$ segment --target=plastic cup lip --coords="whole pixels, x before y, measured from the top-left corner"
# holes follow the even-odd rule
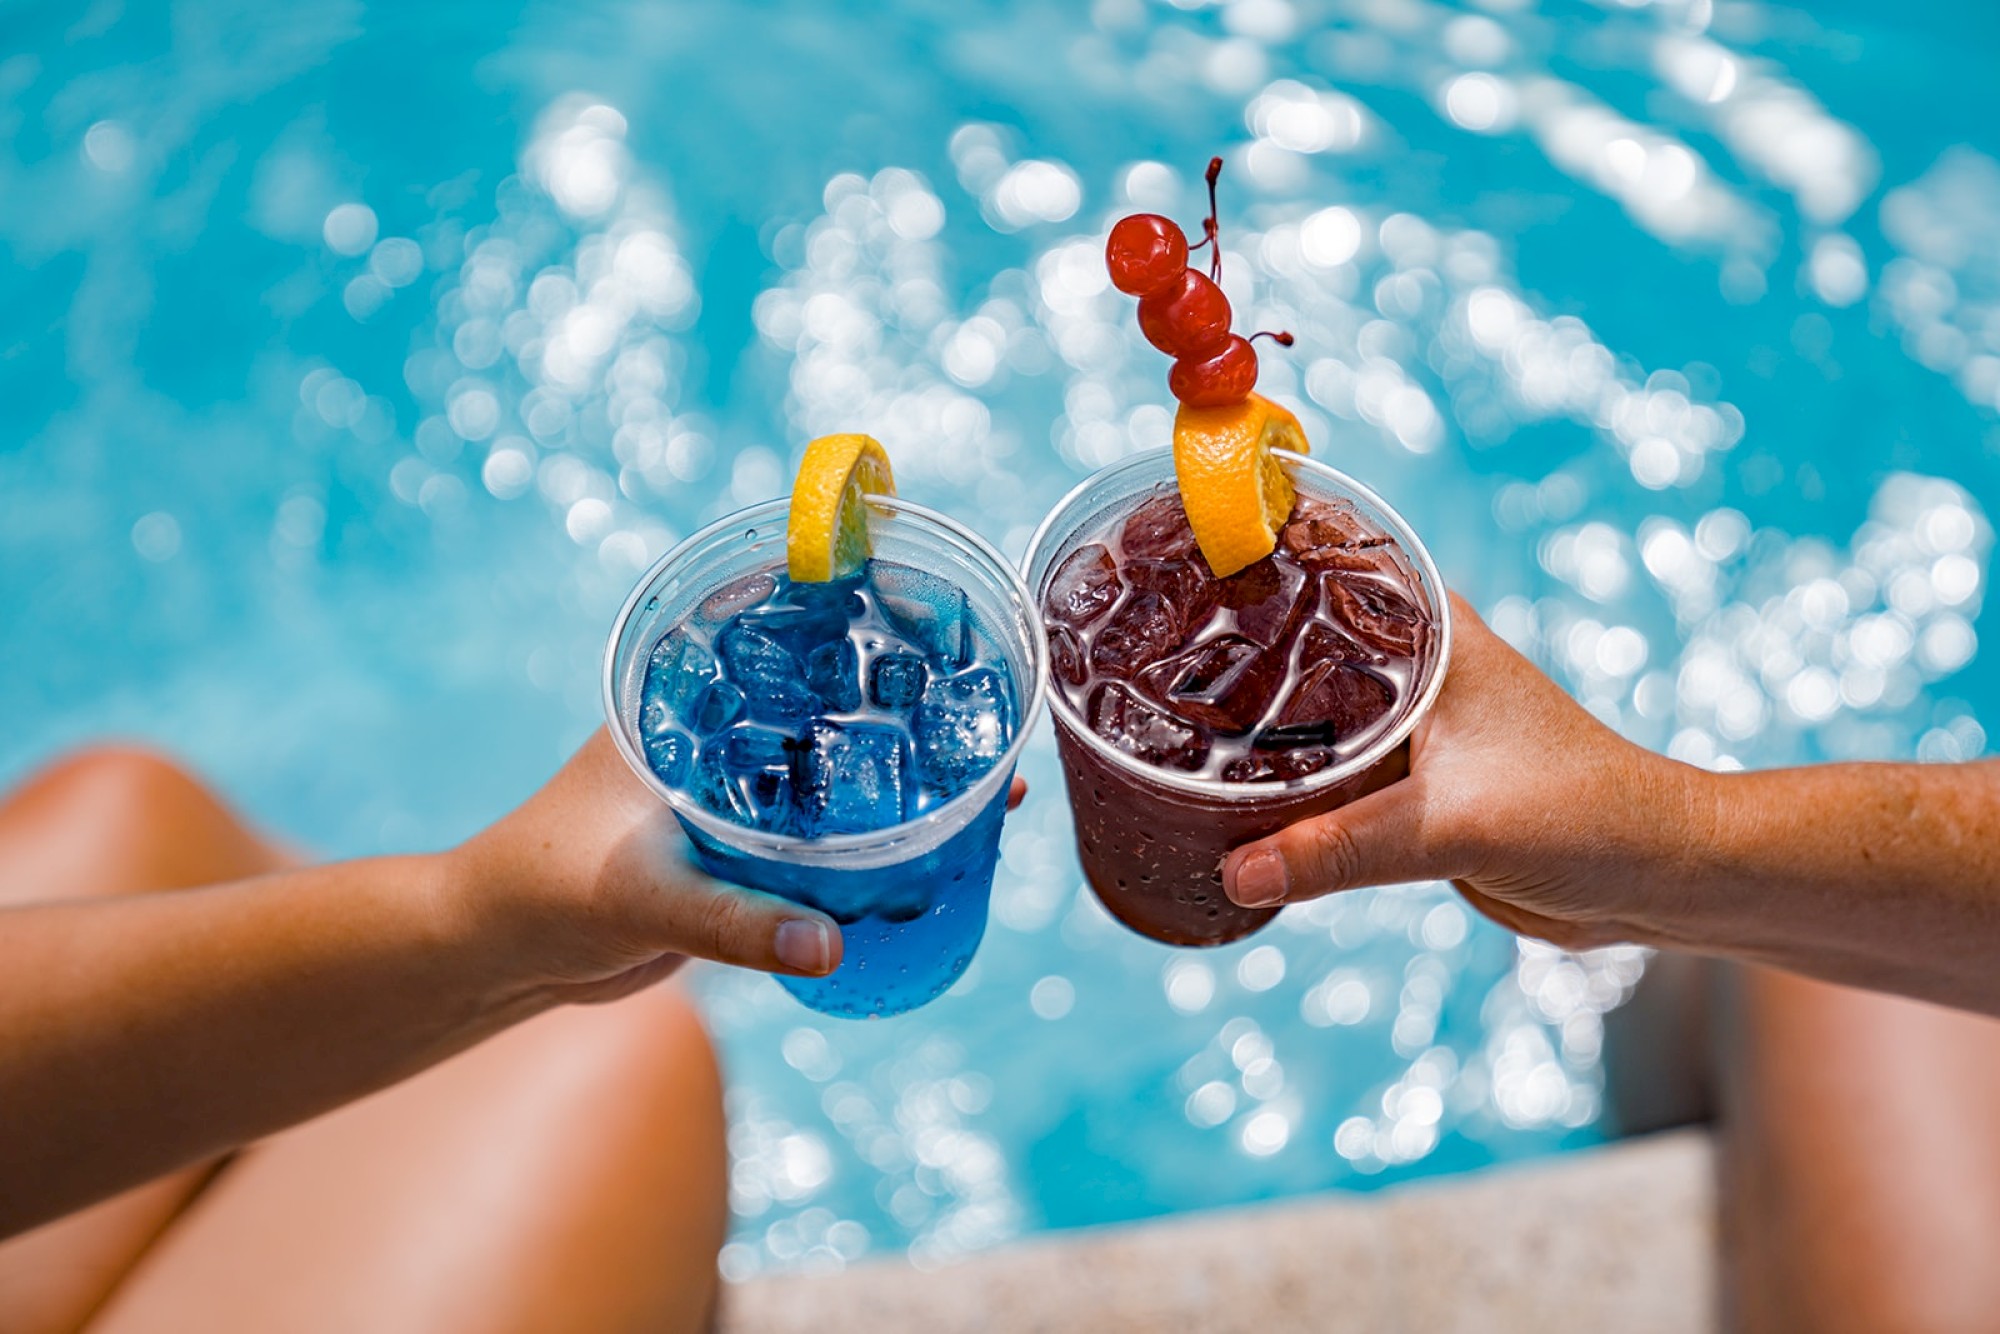
[[[966,812],[967,819],[987,804],[1011,776],[1045,698],[1048,671],[1047,646],[1038,611],[1018,570],[985,539],[939,512],[895,496],[869,494],[865,499],[871,509],[940,529],[951,539],[971,549],[995,571],[1026,629],[1026,655],[1033,675],[1018,704],[1015,734],[1007,750],[982,778],[943,804],[915,818],[879,830],[814,838],[767,832],[728,822],[660,780],[647,762],[633,731],[622,715],[619,686],[619,645],[650,587],[677,562],[732,530],[787,518],[790,502],[788,495],[740,509],[711,522],[669,549],[640,576],[614,620],[605,651],[601,680],[605,716],[617,748],[638,777],[680,817],[716,841],[766,859],[796,863],[845,860],[847,855],[882,852]]]
[[[1237,783],[1184,774],[1150,765],[1102,740],[1078,713],[1061,690],[1049,690],[1047,702],[1053,719],[1095,755],[1138,780],[1179,793],[1231,805],[1266,804],[1337,786],[1374,766],[1401,745],[1429,712],[1443,686],[1450,660],[1451,614],[1444,583],[1426,547],[1403,517],[1373,490],[1339,470],[1301,454],[1280,450],[1274,451],[1291,475],[1302,471],[1329,485],[1334,492],[1365,502],[1416,567],[1435,618],[1434,650],[1419,688],[1398,721],[1357,754],[1302,779]],[[1173,480],[1170,449],[1144,450],[1101,468],[1076,485],[1052,508],[1035,531],[1022,562],[1023,578],[1031,578],[1036,562],[1070,536],[1073,530],[1056,531],[1056,523],[1086,496],[1112,478],[1167,464],[1165,480]],[[1043,590],[1030,582],[1038,611]],[[1053,573],[1053,562],[1040,583]]]

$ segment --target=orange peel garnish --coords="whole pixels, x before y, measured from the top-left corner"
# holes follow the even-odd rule
[[[1296,500],[1293,486],[1273,450],[1307,453],[1310,445],[1295,414],[1255,393],[1243,402],[1220,407],[1180,407],[1175,419],[1173,451],[1178,485],[1191,529],[1215,576],[1225,578],[1270,555]]]

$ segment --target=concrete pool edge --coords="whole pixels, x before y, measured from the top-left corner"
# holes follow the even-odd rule
[[[1485,1172],[1419,1182],[1366,1195],[1330,1195],[1035,1238],[928,1272],[894,1260],[870,1262],[833,1275],[774,1275],[729,1287],[721,1327],[725,1334],[1088,1330],[1098,1334],[1176,1328],[1226,1334],[1289,1331],[1477,1331],[1545,1334],[1604,1329],[1682,1334],[1714,1327],[1716,1222],[1712,1141],[1704,1130],[1682,1130]]]

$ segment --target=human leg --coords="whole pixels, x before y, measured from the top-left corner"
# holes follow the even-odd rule
[[[152,1248],[92,1326],[105,1334],[197,1328],[396,1331],[703,1330],[716,1294],[715,1258],[726,1226],[726,1158],[719,1078],[701,1022],[671,982],[611,1004],[552,1011],[390,1089],[255,1146]]]
[[[198,780],[162,756],[129,747],[96,747],[74,753],[33,775],[0,801],[0,908],[170,890],[258,875],[286,866],[288,857],[249,828]],[[0,1328],[25,1334],[76,1329],[213,1174],[215,1162],[177,1172],[0,1243]]]
[[[1724,1259],[1733,1326],[1753,1332],[1883,1331],[1918,1334],[1990,1329],[2000,1308],[2000,1277],[1992,1262],[2000,1235],[2000,1021],[1762,969],[1744,969],[1734,982],[1723,1064]]]

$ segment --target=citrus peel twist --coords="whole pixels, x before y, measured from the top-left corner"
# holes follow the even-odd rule
[[[1307,453],[1310,447],[1298,418],[1287,409],[1253,392],[1245,401],[1218,407],[1181,406],[1175,417],[1173,452],[1178,486],[1198,546],[1217,578],[1225,578],[1270,555],[1294,505],[1295,490],[1273,450]]]

